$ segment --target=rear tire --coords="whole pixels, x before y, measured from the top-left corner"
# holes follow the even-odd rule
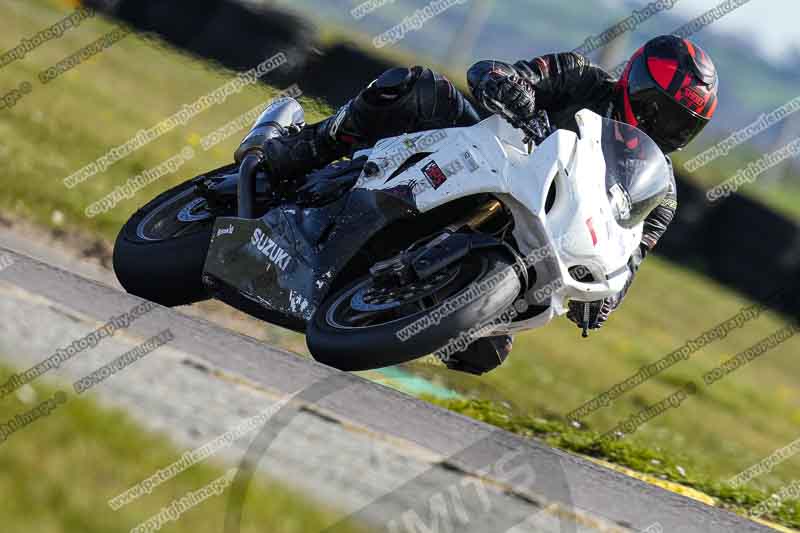
[[[363,278],[327,298],[316,312],[307,331],[307,343],[310,351],[317,361],[344,371],[357,371],[392,366],[424,356],[437,350],[470,328],[494,318],[513,305],[521,290],[521,283],[513,267],[514,263],[507,254],[496,250],[483,250],[474,252],[462,259],[462,264],[480,262],[480,270],[473,269],[477,274],[465,284],[463,279],[457,291],[446,299],[452,299],[465,292],[474,284],[478,284],[494,275],[498,281],[492,290],[484,292],[470,302],[418,333],[403,341],[396,334],[405,327],[441,306],[442,301],[426,309],[380,324],[356,327],[347,327],[337,323],[336,314],[343,305],[350,306],[354,295],[363,287],[371,282],[370,278]]]
[[[202,273],[208,251],[215,218],[226,213],[202,212],[205,199],[197,193],[196,178],[161,194],[133,215],[120,231],[115,244],[113,258],[114,270],[118,279],[127,292],[165,306],[185,305],[208,299],[202,280]],[[208,173],[206,177],[237,172],[234,166],[230,165]],[[172,224],[175,230],[174,234],[158,235],[159,224]],[[174,214],[177,209],[187,221],[183,222]],[[188,209],[194,204],[194,209]]]

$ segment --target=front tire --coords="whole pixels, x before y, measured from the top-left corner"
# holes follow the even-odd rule
[[[434,304],[415,311],[409,311],[410,303],[393,309],[394,317],[376,312],[359,315],[354,306],[363,309],[363,293],[370,291],[371,278],[362,278],[327,298],[315,313],[307,332],[307,343],[310,351],[317,361],[344,371],[359,371],[396,365],[434,352],[462,333],[499,315],[513,305],[521,290],[521,284],[514,268],[514,261],[501,251],[491,249],[472,252],[457,265],[458,271],[446,287],[441,287],[447,294]],[[398,333],[424,316],[441,309],[445,300],[453,301],[491,277],[498,282],[489,291],[475,291],[478,295],[439,321],[402,340]],[[387,307],[382,303],[375,308]]]
[[[130,293],[168,307],[190,304],[209,299],[201,280],[202,273],[211,238],[211,234],[216,217],[235,213],[212,212],[203,196],[199,194],[197,186],[199,177],[163,192],[132,216],[120,231],[114,247],[113,262],[115,274],[125,290]],[[237,173],[236,165],[229,165],[206,174],[203,178],[212,178]]]

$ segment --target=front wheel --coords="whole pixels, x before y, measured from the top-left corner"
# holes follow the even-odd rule
[[[119,233],[114,249],[113,260],[115,273],[122,286],[130,293],[165,306],[174,306],[190,304],[208,298],[201,279],[204,265],[211,238],[211,233],[216,217],[235,214],[235,209],[212,209],[198,188],[201,179],[220,179],[239,172],[236,165],[228,165],[165,191],[132,216]]]
[[[400,364],[434,352],[477,325],[486,323],[511,307],[521,290],[521,284],[514,267],[514,261],[501,251],[491,249],[474,251],[457,263],[449,266],[428,279],[395,287],[377,287],[372,277],[363,278],[327,298],[315,313],[307,332],[308,347],[315,359],[330,366],[347,371],[367,370]]]

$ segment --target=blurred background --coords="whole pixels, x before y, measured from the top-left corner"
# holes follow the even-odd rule
[[[619,444],[598,446],[592,438],[670,393],[796,320],[800,309],[796,292],[800,278],[800,173],[796,149],[728,198],[711,203],[706,192],[763,158],[793,144],[800,133],[800,7],[794,0],[666,0],[587,0],[579,3],[550,0],[368,0],[97,0],[84,2],[102,13],[0,68],[0,95],[15,94],[13,105],[0,110],[0,229],[43,242],[109,270],[112,243],[121,225],[136,209],[161,192],[206,170],[228,164],[246,129],[207,150],[200,139],[295,84],[311,122],[325,117],[388,67],[422,63],[440,71],[465,90],[465,70],[478,59],[520,60],[551,52],[578,49],[647,6],[661,7],[587,55],[596,63],[613,72],[649,37],[684,30],[711,55],[721,75],[720,104],[713,121],[696,142],[673,158],[679,181],[679,214],[653,257],[648,258],[625,304],[603,329],[585,341],[567,320],[518,337],[512,357],[498,370],[480,379],[453,374],[430,362],[420,362],[364,376],[522,434],[542,438],[551,444],[627,468],[675,490],[697,490],[717,504],[741,511],[800,475],[800,461],[794,457],[739,490],[724,481],[800,437],[800,369],[797,340],[791,339],[712,387],[702,387],[687,403],[649,422]],[[254,85],[214,106],[74,188],[64,188],[63,179],[119,145],[279,51],[290,60]],[[769,310],[576,424],[565,421],[565,414],[757,302]],[[0,35],[0,50],[9,50],[79,7],[79,3],[50,0],[0,0],[4,30]],[[85,208],[132,177],[178,153],[185,146],[195,147],[195,158],[100,216],[87,218]],[[183,309],[307,357],[303,337],[254,321],[213,302]],[[134,32],[50,82],[41,84],[38,74],[121,25]],[[781,119],[699,168],[691,162],[768,113]],[[448,6],[394,43],[376,48],[376,38],[431,4]],[[788,527],[800,526],[800,508],[791,501],[770,516]]]

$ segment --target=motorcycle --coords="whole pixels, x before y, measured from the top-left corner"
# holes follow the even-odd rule
[[[515,120],[498,104],[498,113],[472,126],[417,132],[386,139],[309,175],[299,183],[265,175],[257,149],[240,161],[206,173],[161,194],[137,212],[121,230],[114,249],[114,271],[127,291],[167,306],[185,305],[212,297],[264,321],[306,334],[309,349],[316,360],[346,371],[391,366],[433,353],[456,353],[476,338],[540,328],[566,312],[569,301],[593,302],[620,292],[631,275],[627,263],[641,241],[644,219],[663,198],[669,186],[669,167],[659,147],[642,131],[582,109],[576,115],[579,132],[551,128],[544,112],[526,124]],[[243,145],[255,146],[272,137],[297,131],[305,125],[302,106],[291,98],[281,98],[266,108]]]

